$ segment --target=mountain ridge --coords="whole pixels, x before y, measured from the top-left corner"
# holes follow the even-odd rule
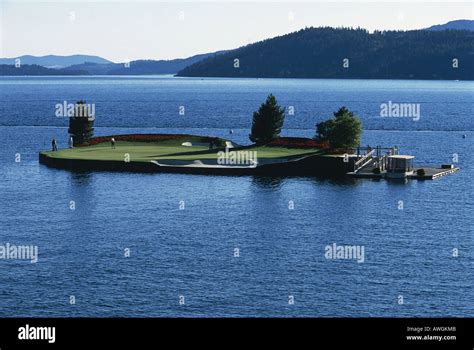
[[[427,28],[424,29],[426,30],[431,30],[435,31],[442,30],[465,30],[474,31],[474,20],[473,20],[459,19],[461,20],[456,20],[450,21],[444,24],[440,24],[431,26]]]
[[[85,62],[64,67],[60,66],[45,66],[33,63],[26,63],[32,60],[23,60],[22,57],[33,57],[28,55],[20,56],[20,66],[15,68],[15,58],[7,59],[0,59],[0,75],[101,75],[134,75],[175,74],[182,69],[201,60],[228,52],[228,50],[222,50],[214,52],[194,55],[186,58],[182,58],[167,60],[136,60],[126,63],[101,63],[86,61]],[[5,60],[10,63],[5,65]]]
[[[103,75],[134,75],[157,74],[175,74],[180,70],[187,66],[209,57],[225,53],[227,52],[227,49],[215,52],[195,55],[190,57],[167,60],[150,60],[144,59],[131,61],[127,64],[123,63],[113,63],[106,65],[99,65],[88,62],[78,65],[74,65],[64,68],[67,70],[83,70],[88,72],[88,74]]]
[[[46,68],[64,68],[76,64],[87,62],[91,62],[101,64],[108,64],[113,62],[99,56],[91,55],[75,54],[73,55],[47,55],[43,56],[25,55],[9,58],[0,58],[0,64],[4,64],[15,65],[17,59],[19,59],[20,64],[35,65],[42,66]]]

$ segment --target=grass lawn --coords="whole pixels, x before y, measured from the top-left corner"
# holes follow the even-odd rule
[[[109,143],[103,143],[91,146],[72,148],[74,149],[65,149],[54,152],[42,152],[52,158],[76,159],[93,160],[110,160],[123,161],[126,153],[130,154],[130,161],[150,161],[164,155],[177,153],[208,150],[207,146],[196,146],[188,147],[180,145],[183,141],[178,143],[166,141],[153,143],[149,142],[133,142],[117,141],[114,150]]]
[[[109,142],[102,143],[95,145],[70,149],[64,149],[54,152],[41,152],[52,158],[91,160],[105,160],[124,161],[126,153],[130,154],[130,161],[135,162],[139,162],[155,160],[168,160],[172,159],[183,160],[193,160],[218,159],[217,151],[209,151],[208,145],[196,143],[197,140],[180,139],[155,142],[136,142],[116,141],[116,149],[112,149]],[[298,149],[288,148],[259,146],[246,149],[248,151],[256,151],[258,160],[281,158],[285,158],[293,156],[313,153],[317,153],[318,149]],[[188,141],[193,142],[193,146],[182,146],[182,143]],[[183,154],[181,153],[200,152],[197,154]]]

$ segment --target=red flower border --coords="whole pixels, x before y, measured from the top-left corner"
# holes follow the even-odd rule
[[[307,138],[289,137],[280,137],[266,144],[266,146],[273,147],[299,148],[305,148],[330,149],[330,144],[326,141],[322,142],[318,142],[312,139]]]

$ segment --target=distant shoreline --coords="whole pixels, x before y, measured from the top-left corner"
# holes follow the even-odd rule
[[[339,77],[335,78],[317,77],[316,78],[312,77],[304,78],[306,77],[245,77],[213,76],[212,77],[206,76],[201,77],[197,76],[179,76],[175,74],[152,74],[118,75],[105,75],[97,74],[93,75],[85,74],[79,74],[75,75],[71,74],[59,75],[54,74],[48,75],[4,75],[0,74],[0,78],[5,77],[11,78],[12,77],[29,77],[46,78],[50,77],[67,78],[78,77],[83,78],[92,77],[90,78],[96,77],[100,78],[105,77],[111,78],[115,77],[119,78],[120,77],[157,77],[183,79],[205,80],[222,79],[241,79],[256,80],[273,79],[296,80],[370,80],[374,81],[378,80],[382,81],[386,80],[395,81],[445,81],[456,82],[454,81],[467,82],[474,81],[474,79],[436,79],[434,78],[430,79],[410,78],[406,79],[400,78],[363,78],[345,77],[347,78]]]

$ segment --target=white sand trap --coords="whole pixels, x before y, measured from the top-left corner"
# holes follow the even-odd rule
[[[251,168],[255,168],[258,164],[244,165],[245,166],[239,165],[221,165],[214,163],[209,164],[205,164],[200,160],[187,161],[181,160],[164,160],[156,161],[154,160],[150,162],[162,167],[172,167],[195,168],[223,168],[232,169],[239,168],[244,169]]]
[[[259,159],[258,161],[250,160],[251,164],[245,165],[225,165],[217,164],[217,160],[206,159],[202,160],[191,160],[169,159],[165,159],[157,161],[155,160],[149,161],[157,166],[164,167],[173,167],[177,168],[181,167],[186,168],[207,168],[211,169],[218,168],[234,169],[238,168],[242,169],[255,168],[264,165],[276,164],[281,163],[290,163],[297,162],[305,158],[311,157],[315,155],[305,155],[295,158],[290,159],[284,158],[267,158]]]
[[[232,142],[228,141],[224,142],[226,143],[226,148],[234,148],[234,144],[233,146]]]
[[[209,143],[199,142],[191,143],[193,142],[184,142],[180,145],[187,147],[199,146],[208,147],[209,145]]]

